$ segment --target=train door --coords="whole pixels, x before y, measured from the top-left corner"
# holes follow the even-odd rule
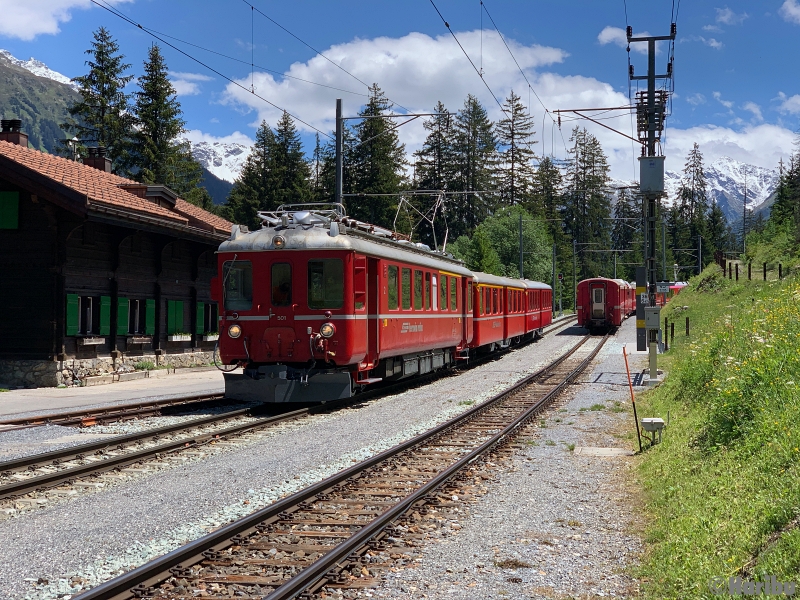
[[[605,317],[605,308],[606,292],[605,285],[601,284],[591,287],[590,301],[591,303],[591,311],[592,319],[601,319]]]
[[[464,287],[462,309],[462,321],[463,325],[462,330],[462,342],[465,346],[472,341],[473,313],[473,283],[471,277],[463,277]]]
[[[367,305],[366,309],[367,317],[367,334],[368,348],[366,361],[371,364],[370,368],[374,368],[380,357],[380,291],[381,287],[380,270],[380,262],[378,258],[366,258],[367,266]]]

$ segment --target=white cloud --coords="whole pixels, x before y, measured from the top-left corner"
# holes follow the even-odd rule
[[[800,2],[797,0],[785,0],[779,11],[784,20],[798,24],[800,24]]]
[[[706,25],[702,27],[703,30],[717,33],[722,32],[722,30],[719,26],[713,25]]]
[[[726,6],[724,9],[716,8],[717,15],[716,20],[719,23],[727,25],[735,25],[740,24],[750,16],[746,13],[737,14]]]
[[[781,158],[785,160],[791,154],[793,147],[792,143],[795,136],[791,130],[776,125],[766,124],[748,125],[738,130],[730,128],[705,125],[683,130],[673,128],[668,130],[668,136],[664,147],[667,158],[667,168],[676,171],[681,169],[685,158],[695,142],[697,142],[707,164],[725,156],[753,165],[774,169]]]
[[[178,95],[196,95],[200,94],[200,89],[199,82],[211,81],[214,78],[202,74],[183,72],[170,72],[170,80]]]
[[[328,58],[366,83],[377,82],[388,97],[400,106],[416,112],[429,112],[440,99],[451,112],[456,112],[470,93],[478,97],[493,119],[497,119],[502,112],[451,36],[431,37],[421,33],[411,33],[399,38],[380,37],[372,39],[359,39],[336,45],[324,51]],[[344,114],[352,117],[367,100],[368,89],[323,58],[317,56],[304,63],[293,63],[286,74],[297,78],[351,91],[346,93],[288,78],[281,79],[268,73],[256,72],[253,81],[256,93],[325,132],[334,130],[335,98],[343,98]],[[507,38],[508,43],[521,67],[548,108],[574,108],[588,101],[590,106],[609,101],[624,104],[628,99],[612,90],[611,86],[589,78],[560,78],[556,82],[537,75],[536,69],[564,61],[568,54],[561,49],[536,45],[526,46]],[[502,102],[512,88],[528,103],[527,85],[498,35],[483,32],[483,67],[486,81]],[[238,81],[245,89],[229,83],[222,101],[256,112],[255,126],[263,120],[274,126],[282,112],[250,93],[250,75]],[[402,141],[412,147],[423,142],[425,135],[421,119],[399,129]],[[475,61],[480,53],[481,31],[458,32],[459,41]],[[531,109],[540,125],[543,111],[535,96],[530,94]],[[298,129],[313,133],[311,128],[298,122]]]
[[[247,146],[252,146],[254,140],[245,134],[238,131],[226,136],[216,136],[197,130],[189,130],[185,132],[184,137],[194,144],[202,142],[207,142],[211,144],[217,143],[228,144],[235,143]]]
[[[689,37],[683,38],[679,41],[682,43],[688,41],[698,41],[708,46],[718,50],[725,46],[724,44],[714,38],[707,38],[703,36],[691,36]]]
[[[17,38],[27,41],[33,40],[38,34],[56,34],[60,32],[59,24],[70,20],[72,11],[78,9],[87,9],[93,6],[91,0],[3,0],[0,4],[2,15],[0,19],[0,35]],[[134,0],[107,0],[112,5]]]
[[[626,31],[618,27],[606,26],[598,35],[598,41],[601,45],[614,44],[622,48],[627,48],[628,45]],[[646,55],[648,51],[648,46],[644,43],[635,42],[630,45],[632,51]],[[636,32],[633,37],[649,37],[650,33],[646,32]],[[656,50],[658,55],[660,52],[660,47],[663,42],[657,42]]]
[[[782,114],[800,114],[800,93],[789,97],[783,92],[780,91],[777,98],[781,103],[778,109]]]
[[[722,96],[720,92],[716,91],[712,93],[714,98],[715,99],[727,109],[731,109],[733,105],[733,101],[727,101],[722,99]]]
[[[701,93],[696,93],[686,97],[686,101],[693,106],[697,106],[701,104],[705,104],[706,100],[705,96]]]
[[[759,122],[763,122],[763,117],[762,112],[759,106],[755,103],[751,101],[747,101],[742,107],[743,109],[748,111],[753,114],[755,120]]]

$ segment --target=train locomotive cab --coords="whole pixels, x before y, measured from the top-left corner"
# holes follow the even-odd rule
[[[234,225],[231,236],[218,250],[219,275],[212,283],[214,298],[220,305],[219,354],[223,364],[243,366],[243,373],[225,373],[226,397],[261,402],[321,402],[349,397],[360,388],[380,381],[408,377],[452,365],[471,338],[471,319],[466,314],[473,276],[460,262],[409,242],[399,243],[390,232],[347,218],[341,205],[282,207],[276,211],[261,213],[263,228],[252,232]]]

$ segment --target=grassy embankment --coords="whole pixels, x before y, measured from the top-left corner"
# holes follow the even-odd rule
[[[647,551],[637,575],[641,577],[646,598],[690,598],[711,597],[708,584],[710,578],[739,576],[755,582],[773,575],[780,581],[800,581],[800,327],[800,280],[733,282],[723,278],[716,267],[710,267],[666,307],[662,314],[676,321],[676,341],[662,361],[668,372],[666,382],[639,400],[639,415],[672,416],[662,444],[644,453],[639,471],[646,493]],[[685,316],[690,317],[691,335],[687,339],[684,334]]]

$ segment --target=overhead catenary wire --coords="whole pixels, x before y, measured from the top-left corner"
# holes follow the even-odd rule
[[[124,20],[130,24],[144,31],[156,39],[212,72],[270,105],[275,108],[286,113],[294,119],[328,138],[333,139],[331,135],[321,130],[253,91],[249,90],[238,82],[171,43],[141,25],[105,3],[105,0],[91,0],[92,3],[102,8]]]
[[[475,71],[477,73],[494,100],[498,105],[503,113],[509,116],[507,112],[491,88],[481,72],[470,57],[457,37],[450,27],[449,22],[445,19],[433,0],[430,0],[430,2],[453,38]]]
[[[247,0],[241,0],[265,18],[304,45],[321,57],[363,85],[369,89],[370,85],[334,61],[302,39],[297,35],[279,23]],[[404,107],[387,96],[387,100],[396,106],[407,112],[411,112],[409,108]]]

